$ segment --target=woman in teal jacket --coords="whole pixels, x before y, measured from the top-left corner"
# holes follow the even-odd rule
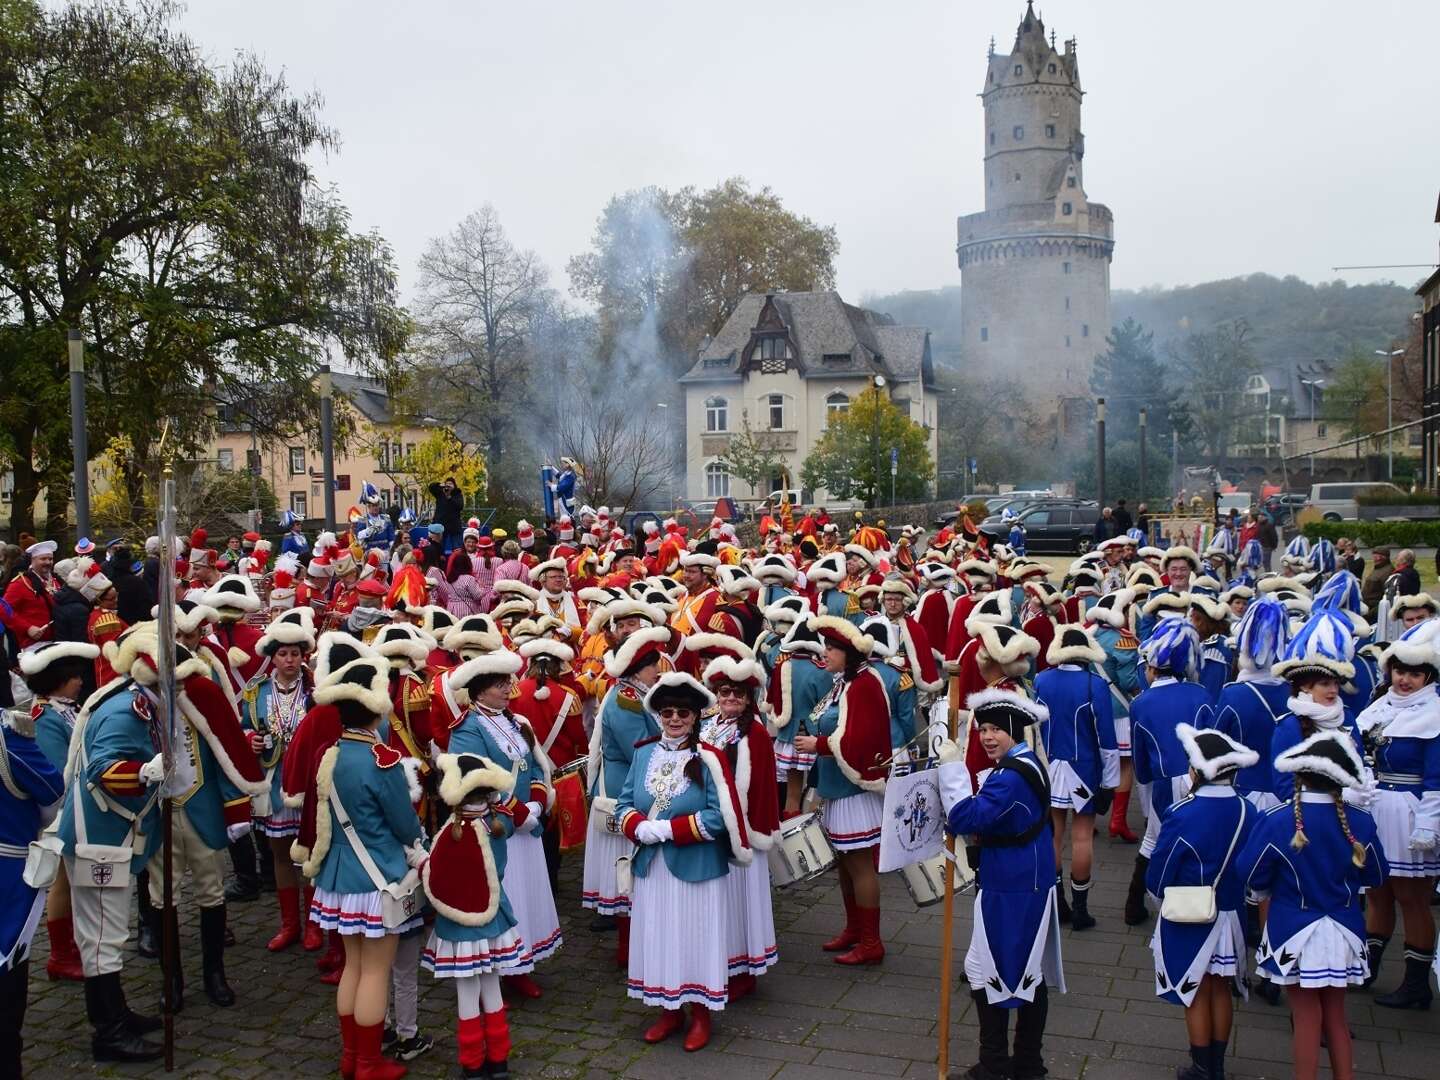
[[[728,864],[731,858],[744,865],[752,856],[731,772],[724,754],[699,742],[700,713],[715,706],[715,697],[690,675],[673,671],[660,676],[643,702],[648,713],[658,719],[661,735],[638,745],[615,810],[624,835],[636,845],[632,859],[632,932],[629,961],[628,995],[666,1011],[644,1034],[646,1042],[658,1043],[681,1028],[683,1004],[692,1005],[684,1045],[687,1052],[701,1049],[710,1041],[711,1011],[723,1009],[728,999]]]

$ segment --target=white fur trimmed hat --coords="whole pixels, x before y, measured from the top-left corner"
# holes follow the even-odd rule
[[[1013,677],[1024,674],[1029,668],[1030,659],[1039,655],[1039,643],[1035,638],[1007,624],[985,626],[979,635],[980,645],[978,660],[997,663],[1007,676]]]
[[[1075,624],[1067,624],[1061,626],[1046,652],[1046,662],[1052,666],[1063,664],[1085,664],[1089,663],[1104,664],[1107,655],[1086,628]]]
[[[463,648],[477,649],[485,651],[493,651],[503,647],[503,638],[492,617],[488,614],[478,613],[465,617],[457,622],[446,634],[444,640],[444,647],[451,652],[457,652]]]
[[[383,657],[367,644],[343,631],[328,631],[320,634],[314,660],[314,677],[317,685],[325,681],[330,675],[357,659],[368,658],[383,661]]]
[[[847,573],[843,554],[839,552],[832,552],[813,561],[806,572],[807,579],[818,584],[836,585],[846,577]]]
[[[1048,709],[1042,704],[1027,697],[1018,691],[994,688],[971,693],[965,705],[972,712],[975,726],[991,725],[1006,731],[1017,741],[1023,740],[1027,727],[1050,719]]]
[[[400,622],[382,626],[371,642],[373,648],[388,659],[406,659],[417,665],[423,664],[430,651],[435,645],[434,639],[412,624]]]
[[[654,715],[662,708],[675,705],[688,706],[698,715],[716,704],[716,698],[702,683],[687,673],[674,671],[661,674],[644,696],[644,707]]]
[[[564,574],[568,572],[565,559],[557,557],[538,564],[530,569],[528,576],[531,582],[538,582],[545,573],[552,570],[557,570]]]
[[[873,570],[878,564],[878,558],[875,552],[859,544],[852,543],[845,546],[843,550],[844,555],[858,558]]]
[[[1102,596],[1085,611],[1085,619],[1092,623],[1101,623],[1116,629],[1121,629],[1128,624],[1129,611],[1135,599],[1135,592],[1127,587],[1113,591]]]
[[[870,656],[875,644],[873,637],[865,634],[849,619],[827,615],[810,617],[807,621],[807,627],[827,643],[843,648],[853,650],[863,656]]]
[[[639,666],[658,659],[664,647],[670,640],[671,635],[669,626],[653,626],[640,629],[632,633],[616,649],[605,653],[605,672],[613,678],[623,677]]]
[[[513,787],[516,773],[505,769],[483,756],[469,753],[453,754],[440,754],[436,760],[436,768],[440,775],[438,793],[448,806],[460,806],[472,792],[482,788],[502,793]]]
[[[99,647],[90,643],[65,641],[47,641],[29,646],[19,653],[19,664],[22,675],[29,676],[39,674],[52,664],[62,660],[71,659],[82,661],[92,661],[100,655]]]
[[[1001,624],[1011,624],[1013,620],[1013,608],[1011,593],[1008,589],[987,593],[971,610],[966,619],[964,626],[966,633],[973,637],[979,636],[984,627]]]
[[[324,682],[317,685],[313,697],[317,704],[326,705],[349,701],[357,702],[368,711],[382,716],[388,714],[392,706],[389,694],[389,663],[384,657],[375,656],[357,658],[328,674]]]
[[[493,587],[495,592],[503,596],[515,596],[528,600],[532,605],[540,599],[540,594],[539,590],[516,579],[503,579],[496,582]]]
[[[1179,723],[1176,728],[1177,735],[1186,753],[1191,767],[1208,781],[1214,781],[1221,777],[1255,765],[1260,761],[1258,753],[1218,729],[1197,729],[1187,723]]]
[[[570,646],[552,639],[543,637],[536,637],[521,644],[518,649],[518,654],[524,659],[529,660],[538,657],[549,657],[564,663],[572,662],[574,658],[574,651]]]
[[[466,661],[452,670],[448,676],[452,686],[459,688],[466,687],[478,677],[486,675],[516,675],[523,669],[524,663],[520,655],[505,649],[497,649]]]
[[[1440,632],[1440,620],[1429,619],[1416,624],[1404,631],[1399,638],[1388,646],[1381,655],[1381,662],[1387,669],[1393,661],[1411,667],[1429,666],[1433,668],[1440,668],[1440,656],[1437,652],[1436,632]]]
[[[761,588],[761,582],[746,572],[741,567],[726,565],[718,568],[716,572],[717,582],[722,592],[728,597],[742,597]]]
[[[752,573],[759,581],[768,583],[774,580],[785,585],[794,581],[797,575],[796,567],[782,554],[769,554],[758,560],[752,567]]]
[[[709,662],[704,669],[702,680],[707,688],[713,688],[724,681],[747,686],[754,690],[764,689],[766,677],[763,667],[755,660],[747,658],[737,659],[726,656],[719,656]]]
[[[1284,751],[1273,760],[1276,771],[1287,773],[1309,773],[1322,776],[1346,788],[1360,787],[1363,781],[1364,767],[1350,735],[1343,731],[1320,730],[1306,739]]]
[[[791,626],[798,620],[802,620],[811,614],[811,608],[805,597],[798,595],[792,595],[783,597],[762,609],[762,614],[767,621],[776,626]]]
[[[200,602],[221,612],[228,610],[249,613],[257,611],[262,607],[262,602],[257,594],[248,576],[236,574],[227,574],[218,581],[200,597]]]
[[[1198,554],[1188,546],[1181,545],[1165,549],[1162,561],[1162,566],[1167,566],[1171,561],[1178,560],[1186,561],[1191,567],[1193,572],[1198,573],[1201,569],[1201,560]]]
[[[304,654],[315,649],[314,610],[308,606],[288,609],[270,623],[256,645],[256,652],[261,655],[272,656],[281,646],[299,646]]]

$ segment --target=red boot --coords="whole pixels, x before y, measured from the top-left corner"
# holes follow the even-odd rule
[[[731,976],[728,981],[727,988],[729,1003],[732,1004],[755,992],[756,980],[754,974],[744,973]]]
[[[1111,839],[1119,839],[1125,843],[1132,844],[1138,843],[1140,838],[1129,829],[1127,819],[1128,806],[1130,802],[1131,794],[1130,790],[1114,792],[1108,832]]]
[[[279,931],[267,944],[267,950],[273,952],[282,951],[298,941],[301,933],[298,908],[299,890],[295,888],[277,888],[276,895],[280,910],[281,923]]]
[[[652,1044],[661,1042],[680,1030],[684,1023],[684,1013],[682,1008],[672,1009],[662,1009],[660,1018],[645,1031],[643,1035],[644,1041]]]
[[[310,915],[310,909],[314,891],[314,886],[306,886],[301,895],[302,906],[299,916],[303,929],[302,947],[305,951],[312,952],[320,950],[325,945],[325,936],[318,923],[311,920]]]
[[[357,1062],[356,1051],[356,1027],[353,1015],[339,1015],[339,1020],[342,1042],[342,1047],[339,1070],[343,1080],[354,1080]]]
[[[356,1050],[356,1064],[354,1080],[399,1080],[409,1072],[404,1064],[384,1056],[381,1048],[383,1024],[363,1026],[357,1024],[355,1028]]]
[[[343,969],[345,961],[345,955],[342,937],[336,929],[329,932],[328,947],[316,960],[316,969],[322,973],[322,981],[329,985],[337,985],[339,980],[337,973]],[[332,974],[336,976],[333,980],[329,979]]]
[[[834,938],[821,945],[824,952],[846,952],[853,948],[859,941],[859,934],[855,903],[852,896],[842,893],[842,899],[844,903],[846,915],[846,924],[844,930]]]
[[[458,1019],[457,1032],[458,1060],[466,1076],[478,1075],[486,1064],[486,1041],[483,1017],[478,1016]]]
[[[519,975],[503,976],[502,981],[504,987],[519,997],[534,1000],[543,997],[543,990],[529,974],[517,974]]]
[[[80,955],[73,936],[73,922],[71,917],[67,916],[59,919],[47,920],[47,929],[50,941],[50,955],[46,965],[47,977],[53,981],[83,981],[85,977]]]
[[[697,1004],[691,1004],[690,1021],[683,1044],[684,1050],[688,1052],[698,1051],[706,1046],[710,1040],[711,1034],[711,1016],[710,1011],[707,1007]]]
[[[879,908],[856,907],[860,933],[859,940],[853,949],[835,958],[836,963],[850,966],[871,965],[881,963],[886,952],[879,936]]]
[[[617,933],[616,968],[623,970],[628,968],[629,956],[631,920],[629,915],[616,915]]]
[[[491,1066],[492,1073],[509,1073],[506,1065],[512,1044],[506,1014],[504,1007],[495,1012],[487,1012],[483,1014],[486,1062]]]

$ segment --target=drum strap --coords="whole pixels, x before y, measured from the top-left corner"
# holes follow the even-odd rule
[[[1019,834],[1011,835],[980,834],[977,838],[979,847],[986,848],[1017,847],[1024,846],[1038,837],[1049,824],[1050,785],[1047,777],[1032,763],[1006,756],[995,762],[994,769],[1005,769],[1015,772],[1021,777],[1041,804],[1041,815],[1036,823]]]

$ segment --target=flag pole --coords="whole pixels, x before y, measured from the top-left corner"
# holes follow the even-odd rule
[[[938,1040],[937,1069],[938,1080],[947,1080],[949,1071],[950,1013],[953,979],[953,949],[954,883],[956,839],[948,830],[945,841],[946,853],[943,871],[943,895],[939,1008],[937,1032]],[[950,679],[947,718],[948,738],[955,740],[958,729],[960,702],[960,677],[954,676]]]
[[[175,482],[172,468],[167,464],[162,473],[158,519],[160,569],[157,624],[157,661],[161,719],[162,750],[166,783],[173,769],[175,742],[175,639],[174,626],[175,598]],[[167,793],[161,796],[163,893],[161,911],[161,948],[164,1064],[166,1071],[174,1070],[175,1029],[174,972],[178,963],[177,921],[174,909],[173,873],[173,802]]]

